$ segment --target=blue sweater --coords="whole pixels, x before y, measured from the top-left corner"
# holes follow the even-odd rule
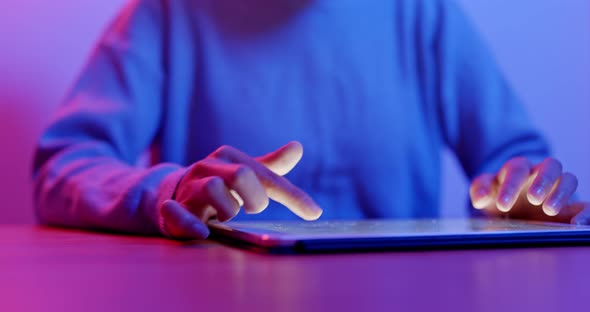
[[[520,104],[482,42],[455,3],[443,0],[148,0],[131,2],[104,34],[79,79],[39,140],[34,166],[36,211],[42,223],[143,233],[161,233],[158,211],[163,201],[170,198],[186,167],[227,143],[254,156],[267,153],[294,139],[300,141],[305,149],[303,161],[287,177],[313,197],[324,210],[322,219],[435,217],[439,214],[440,152],[445,145],[455,153],[469,179],[483,172],[496,172],[507,159],[521,154],[536,159],[547,156],[547,145],[527,119]],[[283,219],[296,217],[285,208],[273,203],[262,215],[240,215],[236,218]],[[142,167],[138,160],[149,150],[150,163]]]

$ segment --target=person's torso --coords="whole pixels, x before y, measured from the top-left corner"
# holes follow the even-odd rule
[[[305,150],[302,162],[286,177],[311,195],[324,209],[324,218],[429,217],[438,213],[440,134],[427,73],[420,67],[425,65],[418,28],[428,22],[420,20],[420,6],[407,1],[308,0],[251,0],[245,1],[212,0],[208,1],[186,1],[170,10],[189,10],[182,21],[171,22],[175,34],[169,38],[167,66],[169,74],[168,122],[175,125],[161,130],[170,132],[165,137],[180,136],[182,144],[163,141],[164,150],[174,149],[176,153],[163,154],[163,160],[173,160],[188,164],[202,159],[221,145],[231,145],[253,156],[270,152],[292,140],[301,141]],[[260,218],[288,218],[293,216],[282,207],[273,204]],[[238,218],[252,218],[242,213]]]

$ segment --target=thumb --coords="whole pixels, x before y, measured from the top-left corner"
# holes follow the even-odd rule
[[[302,144],[296,141],[292,141],[277,150],[263,156],[256,158],[257,162],[258,161],[275,173],[281,176],[285,175],[293,169],[298,163],[301,159],[303,155],[303,149]]]
[[[178,202],[174,200],[166,200],[163,204],[160,212],[164,223],[162,225],[165,235],[177,240],[205,239],[209,235],[209,231],[206,225]]]

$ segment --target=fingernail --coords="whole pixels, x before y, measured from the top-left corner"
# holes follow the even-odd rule
[[[545,190],[543,187],[539,187],[535,189],[534,189],[531,195],[533,195],[534,198],[536,202],[542,202],[545,197]]]
[[[534,192],[530,191],[532,192],[527,193],[526,197],[529,203],[535,206],[538,206],[542,204],[543,202],[542,198],[537,197]]]
[[[480,210],[483,209],[492,204],[493,199],[487,196],[485,196],[483,197],[477,198],[473,200],[473,207]]]
[[[473,203],[473,207],[476,209],[481,210],[485,208],[485,207],[481,202],[481,201],[477,200],[479,201],[474,201]]]
[[[317,218],[315,219],[319,218],[323,213],[323,209],[322,209],[318,206],[316,206],[316,208]]]
[[[549,216],[555,216],[559,213],[559,209],[552,205],[547,205],[543,207],[543,209],[544,213]]]
[[[320,218],[320,217],[323,213],[323,211],[320,207],[316,205],[314,208],[314,215],[310,215],[306,220],[310,221],[314,221]]]
[[[499,199],[499,202],[498,209],[503,212],[507,212],[512,208],[510,207],[511,201],[511,196],[507,195],[505,195]]]

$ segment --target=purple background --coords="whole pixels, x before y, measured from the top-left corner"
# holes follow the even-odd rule
[[[121,0],[2,0],[0,8],[0,150],[2,154],[0,164],[0,224],[33,222],[30,174],[30,166],[34,143],[50,113],[55,107],[84,62],[102,28],[125,1]],[[491,47],[504,71],[525,103],[536,125],[544,131],[552,144],[556,156],[563,161],[566,170],[576,173],[580,182],[579,193],[582,198],[590,199],[590,120],[590,36],[590,0],[494,0],[459,0]],[[445,168],[443,206],[446,215],[461,215],[467,198],[467,185],[452,156],[445,154]]]

